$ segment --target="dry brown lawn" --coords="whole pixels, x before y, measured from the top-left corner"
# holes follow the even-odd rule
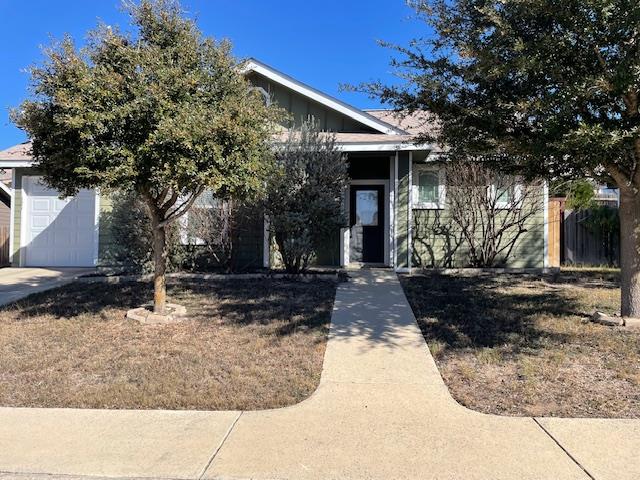
[[[151,285],[138,283],[115,284],[73,284],[31,296],[17,303],[0,309],[0,405],[30,407],[126,408],[153,409],[264,409],[294,404],[309,396],[316,388],[320,378],[328,328],[336,287],[334,282],[317,280],[309,283],[282,280],[183,281],[169,287],[169,299],[187,306],[191,318],[180,325],[147,326],[125,319],[126,310],[152,298]]]
[[[452,394],[463,405],[483,412],[507,415],[640,418],[640,332],[590,323],[586,320],[596,309],[613,314],[619,310],[618,272],[611,270],[573,269],[554,276],[511,275],[501,274],[470,277],[428,274],[402,278],[402,283],[429,347]]]

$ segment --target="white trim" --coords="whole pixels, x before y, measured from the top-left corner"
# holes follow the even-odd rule
[[[397,267],[395,270],[396,273],[406,273],[411,274],[411,269],[406,267]]]
[[[13,267],[14,261],[14,246],[15,224],[15,217],[16,213],[15,208],[15,177],[16,173],[14,170],[12,173],[11,202],[10,207],[10,214],[9,237],[9,262]]]
[[[408,197],[408,206],[407,229],[407,264],[410,274],[412,266],[412,224],[413,196],[410,191]],[[408,183],[410,190],[412,186],[413,158],[413,152],[409,152],[409,160]]]
[[[350,261],[349,257],[350,251],[350,228],[346,227],[340,229],[340,266],[344,268],[348,267]]]
[[[544,204],[543,208],[544,214],[544,252],[543,267],[548,269],[549,265],[549,201],[549,188],[546,180],[543,187],[543,198]]]
[[[393,250],[394,254],[392,265],[395,270],[398,271],[397,251],[397,216],[398,202],[396,197],[396,200],[394,206],[395,207],[394,212],[393,245],[394,244]],[[396,151],[394,161],[394,191],[397,197],[399,185],[398,177],[399,161],[399,153],[400,152]]]
[[[36,161],[32,160],[24,160],[20,161],[12,160],[4,160],[0,159],[0,168],[6,169],[7,168],[32,167]]]
[[[265,214],[263,218],[263,267],[268,269],[271,268],[271,261],[270,238],[270,222],[268,216]]]
[[[437,161],[438,148],[430,144],[414,144],[410,142],[384,141],[372,142],[336,142],[336,147],[343,152],[384,152],[407,151],[423,151],[427,150],[432,152],[426,161]],[[9,160],[0,160],[0,168],[12,168],[33,167],[35,164],[35,160],[25,160],[21,161]]]
[[[344,142],[336,142],[336,145],[339,150],[345,152],[378,152],[411,151],[434,150],[433,146],[429,144],[415,144],[408,142],[394,142],[390,143],[384,142],[360,142],[356,143]]]
[[[446,202],[446,176],[445,169],[440,166],[436,166],[432,164],[420,163],[422,164],[412,164],[412,169],[410,170],[416,174],[411,177],[410,186],[411,184],[411,192],[410,197],[413,204],[413,208],[418,209],[426,209],[441,210],[445,208]],[[438,198],[437,202],[419,202],[419,183],[420,173],[424,172],[424,171],[437,173],[438,178]]]
[[[93,265],[97,267],[98,266],[99,258],[100,218],[101,196],[98,189],[94,189],[94,206],[95,210],[94,215],[94,237],[93,244],[94,242],[93,261]]]
[[[498,201],[497,196],[497,187],[495,184],[491,184],[489,192],[492,198],[496,198],[495,208],[500,209],[504,209],[508,208],[512,205],[516,206],[517,209],[519,204],[522,198],[522,184],[517,183],[514,185],[509,185],[509,187],[513,187],[513,198],[511,202],[507,201]]]
[[[309,98],[314,101],[351,118],[356,121],[383,133],[392,135],[405,134],[408,133],[371,115],[347,104],[299,81],[251,57],[241,68],[242,73],[255,72],[281,85]]]
[[[390,235],[388,239],[389,247],[389,264],[391,267],[395,267],[395,214],[396,188],[395,183],[395,169],[394,167],[395,155],[389,157],[389,202],[388,206],[389,214],[389,233]]]
[[[24,267],[26,263],[26,248],[22,248],[25,246],[26,233],[26,229],[28,218],[28,213],[29,197],[27,193],[27,184],[35,176],[23,175],[22,178],[21,188],[22,194],[21,222],[20,227],[20,243],[18,247],[20,256],[19,261],[19,266]]]
[[[368,180],[364,179],[360,179],[356,180],[351,180],[349,186],[349,191],[347,197],[347,216],[350,224],[351,194],[351,185],[383,185],[384,189],[384,197],[383,204],[388,205],[388,199],[390,195],[390,189],[389,180],[381,179],[372,179]],[[384,243],[384,264],[388,266],[392,266],[392,259],[391,255],[390,242],[386,241]],[[386,211],[384,217],[384,232],[385,236],[391,236],[391,229],[390,216]],[[350,244],[346,244],[346,248],[347,252],[345,256],[349,261],[346,265],[347,267],[350,263]]]

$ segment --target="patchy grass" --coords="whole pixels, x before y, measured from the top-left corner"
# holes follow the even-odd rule
[[[558,274],[547,276],[496,274],[465,277],[431,274],[403,277],[402,284],[427,342],[442,374],[454,397],[464,405],[483,412],[507,415],[640,418],[640,333],[586,322],[595,309],[614,314],[619,308],[619,272],[609,269],[569,269]]]
[[[126,311],[153,297],[150,284],[73,284],[35,295],[0,310],[0,405],[31,407],[123,408],[152,409],[254,409],[274,408],[294,404],[309,396],[317,387],[321,372],[330,316],[336,288],[335,283],[319,280],[307,283],[294,281],[261,279],[257,280],[185,281],[169,286],[169,299],[187,306],[190,319],[181,324],[161,326],[145,326],[125,318]]]

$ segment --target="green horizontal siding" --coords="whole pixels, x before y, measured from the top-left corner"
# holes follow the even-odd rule
[[[109,228],[105,228],[104,218],[112,211],[113,204],[111,196],[107,194],[101,194],[99,199],[100,203],[99,208],[99,238],[98,261],[98,266],[104,266],[108,263],[105,259],[110,248],[115,240]]]
[[[469,254],[464,242],[458,248],[460,229],[451,222],[447,210],[413,209],[412,243],[412,266],[416,268],[457,268],[469,266]],[[525,225],[526,231],[517,239],[511,254],[504,265],[495,265],[513,268],[542,268],[544,264],[544,208],[542,195],[536,195],[538,204],[536,213],[528,219]],[[503,245],[508,242],[503,240]]]
[[[410,183],[409,174],[411,166],[411,160],[408,152],[398,152],[398,178],[396,220],[396,228],[397,268],[409,268],[409,213]]]

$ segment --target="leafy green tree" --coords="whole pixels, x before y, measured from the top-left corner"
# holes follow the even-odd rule
[[[404,47],[396,46],[398,54],[393,63],[406,82],[398,87],[376,83],[365,87],[369,92],[392,104],[399,110],[426,110],[436,114],[440,128],[435,132],[426,129],[420,140],[441,142],[457,155],[478,156],[492,154],[498,168],[530,177],[565,178],[593,178],[605,182],[613,180],[621,192],[620,217],[621,223],[622,315],[640,317],[640,77],[640,3],[624,0],[524,0],[518,1],[478,0],[409,0],[410,4],[427,24],[427,34]]]
[[[567,209],[584,210],[593,207],[595,204],[595,196],[594,185],[587,180],[582,179],[572,182],[570,182],[566,196],[567,200]]]
[[[133,191],[144,200],[152,224],[154,258],[155,312],[165,312],[166,230],[167,226],[186,213],[204,190],[209,188],[217,198],[239,197],[261,187],[264,161],[268,158],[271,129],[280,112],[267,106],[242,75],[228,43],[205,38],[192,20],[185,17],[176,0],[142,0],[138,5],[126,4],[134,31],[131,35],[102,24],[91,33],[87,47],[78,50],[69,37],[45,51],[45,63],[31,69],[33,97],[12,113],[14,122],[26,131],[33,142],[33,154],[46,182],[64,195],[72,195],[82,188],[98,188],[104,191]]]
[[[267,183],[264,205],[270,224],[270,232],[274,238],[286,270],[295,273],[305,270],[314,256],[333,236],[337,236],[340,228],[347,224],[341,203],[348,184],[348,164],[345,156],[336,146],[334,136],[324,133],[312,122],[305,122],[297,129],[291,130],[283,143],[276,147],[276,158],[275,167]]]

